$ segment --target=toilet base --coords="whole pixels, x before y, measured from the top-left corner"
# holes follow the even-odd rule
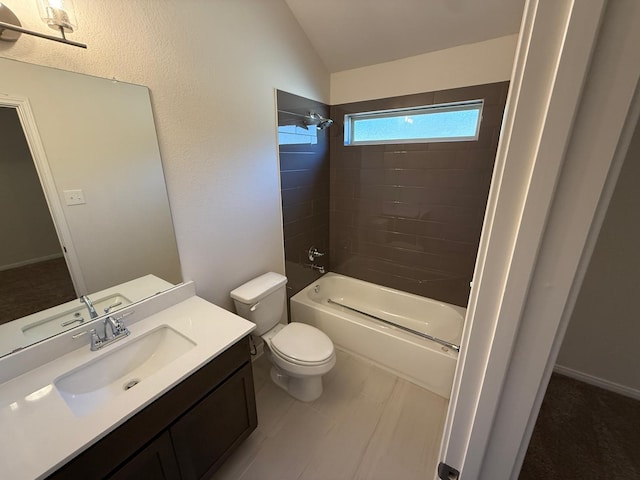
[[[270,372],[271,380],[277,385],[289,393],[292,397],[304,402],[311,402],[317,399],[321,396],[323,389],[322,380],[322,376],[294,377],[288,375],[275,366],[272,366]]]

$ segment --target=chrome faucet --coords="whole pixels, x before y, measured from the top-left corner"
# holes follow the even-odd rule
[[[106,316],[103,322],[104,330],[104,336],[102,337],[98,334],[95,328],[90,330],[91,337],[90,338],[90,347],[91,351],[95,351],[120,339],[124,338],[130,334],[130,332],[123,323],[122,319],[127,316],[133,313],[133,311],[125,313],[118,317]],[[112,333],[109,335],[108,330]]]
[[[85,304],[89,312],[90,318],[93,319],[98,317],[99,316],[92,303],[90,299],[87,295],[83,295],[79,299],[81,303]]]
[[[117,307],[122,305],[122,301],[118,301],[114,303],[103,309],[105,314],[109,314],[113,308]]]
[[[308,251],[308,255],[309,261],[313,262],[316,258],[324,256],[326,254],[323,252],[319,252],[317,248],[313,246],[311,246]]]
[[[321,274],[324,274],[325,272],[325,267],[320,265],[310,264],[304,264],[304,266],[313,270],[317,271]]]

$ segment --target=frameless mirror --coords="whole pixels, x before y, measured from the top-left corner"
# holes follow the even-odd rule
[[[88,319],[125,306],[181,282],[180,266],[148,90],[144,87],[0,58],[0,222],[3,232],[0,245],[0,356],[78,325]],[[92,314],[76,297],[93,294],[97,300],[96,314]],[[130,282],[141,277],[148,279],[145,288],[132,288]],[[125,289],[113,287],[127,284]]]

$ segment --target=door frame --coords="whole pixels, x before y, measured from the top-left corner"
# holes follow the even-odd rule
[[[16,110],[36,169],[45,198],[63,253],[77,296],[87,293],[85,283],[69,226],[67,222],[55,182],[37,126],[28,98],[14,95],[0,93],[0,108],[12,108]]]
[[[640,76],[640,66],[630,62],[640,43],[640,9],[628,2],[531,0],[526,3],[507,106],[475,272],[460,355],[439,460],[461,471],[461,479],[517,478],[541,402],[618,173],[637,120],[637,104],[634,100]]]

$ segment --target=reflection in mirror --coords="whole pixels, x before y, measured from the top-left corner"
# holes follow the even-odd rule
[[[179,261],[149,96],[148,88],[0,58],[0,218],[4,232],[0,249],[0,356],[76,326],[91,318],[87,307],[76,298],[86,294],[98,300],[97,315],[111,306],[110,312],[152,295],[181,281]],[[111,288],[150,274],[160,283],[129,294]],[[21,337],[17,340],[11,338],[17,331]],[[75,321],[78,312],[83,322]]]
[[[40,311],[71,300],[77,296],[72,282],[38,176],[17,112],[15,108],[0,108],[0,140],[2,147],[0,158],[0,219],[4,232],[0,254],[0,324]]]
[[[62,304],[33,313],[5,324],[1,327],[0,344],[0,351],[4,353],[11,353],[57,334],[65,332],[79,326],[83,326],[95,319],[99,319],[120,309],[175,286],[153,275],[148,275],[143,277],[90,294],[79,299],[74,299]]]

